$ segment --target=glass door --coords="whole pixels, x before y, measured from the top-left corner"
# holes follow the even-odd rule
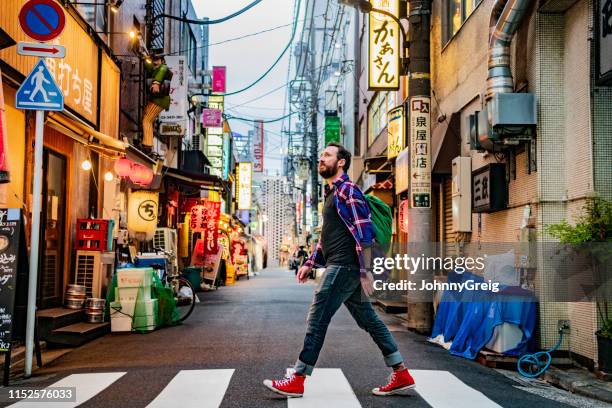
[[[67,158],[53,151],[45,149],[43,167],[43,205],[41,217],[41,249],[39,271],[40,276],[39,280],[38,301],[40,308],[56,307],[61,305],[62,295],[64,263],[66,203],[66,190]]]

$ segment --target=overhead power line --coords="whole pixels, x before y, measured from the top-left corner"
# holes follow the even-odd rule
[[[296,0],[297,4],[295,7],[293,26],[291,36],[287,44],[281,53],[271,66],[257,79],[249,85],[239,90],[222,94],[219,95],[227,96],[234,95],[242,92],[249,89],[254,86],[258,83],[270,73],[286,53],[289,48],[290,48],[295,36],[297,29],[297,25],[301,3],[301,0]]]
[[[243,8],[229,15],[219,19],[213,20],[194,19],[190,19],[183,17],[165,14],[161,14],[154,16],[153,21],[160,18],[165,18],[179,21],[191,24],[200,25],[207,25],[218,24],[229,20],[242,14],[250,9],[259,3],[264,0],[256,0]]]
[[[225,119],[230,120],[237,120],[245,122],[254,122],[271,123],[280,121],[285,119],[296,113],[295,111],[278,118],[270,119],[263,119],[245,118],[236,116],[228,115],[224,115]]]

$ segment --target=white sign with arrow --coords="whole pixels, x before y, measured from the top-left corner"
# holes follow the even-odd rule
[[[34,56],[46,58],[65,58],[65,47],[60,45],[49,44],[39,43],[35,43],[19,42],[17,45],[17,53],[21,55],[28,56]]]

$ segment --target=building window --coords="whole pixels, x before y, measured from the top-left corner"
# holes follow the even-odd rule
[[[390,92],[378,92],[371,102],[368,111],[368,147],[372,145],[381,132],[387,125],[387,121],[388,101]]]
[[[183,50],[185,50],[185,54],[187,58],[187,62],[193,76],[196,76],[197,70],[197,44],[196,39],[193,33],[189,24],[184,24],[185,32],[183,44],[184,44]]]
[[[446,13],[444,34],[443,39],[445,45],[456,34],[467,19],[482,1],[483,0],[445,0]]]
[[[95,31],[100,33],[107,32],[107,10],[106,5],[103,1],[98,4],[87,4],[84,2],[80,4],[76,1],[72,1],[74,2],[76,7],[79,12],[87,22]]]

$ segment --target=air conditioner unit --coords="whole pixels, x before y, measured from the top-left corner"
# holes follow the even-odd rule
[[[458,156],[452,160],[452,230],[455,232],[471,232],[471,220],[472,216],[471,209],[472,202],[471,191],[471,157],[464,157]]]
[[[88,297],[99,298],[104,298],[106,295],[105,291],[108,286],[109,280],[112,274],[114,261],[114,253],[106,253],[98,251],[76,251],[76,261],[75,284],[86,286],[86,293]]]
[[[177,254],[177,233],[175,229],[167,228],[157,228],[154,237],[154,247],[159,248],[167,252],[169,252],[175,255]]]
[[[193,134],[191,140],[191,150],[197,150],[204,151],[205,144],[204,143],[204,136],[201,134]]]

